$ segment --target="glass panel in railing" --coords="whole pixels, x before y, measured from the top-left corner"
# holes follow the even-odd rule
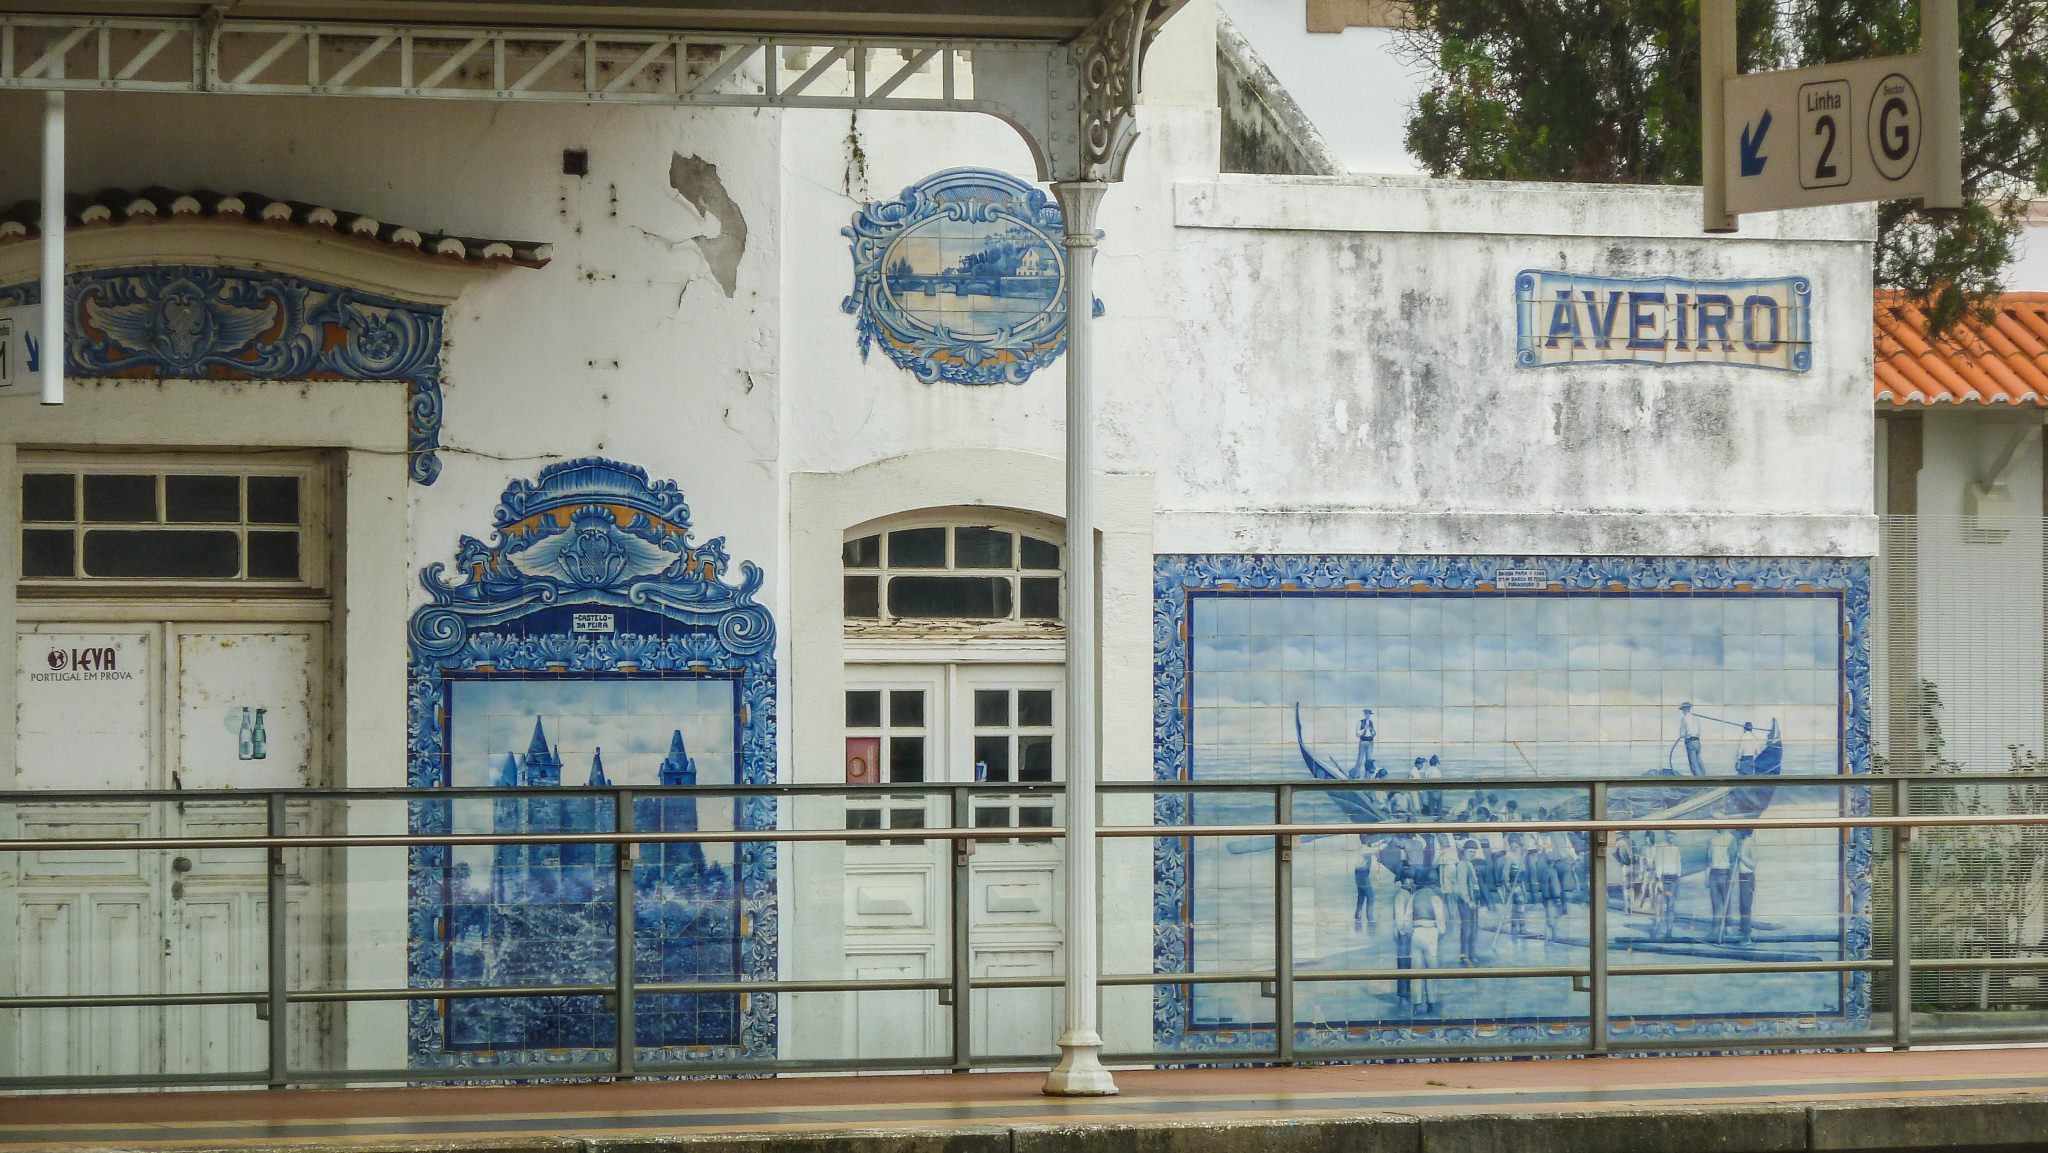
[[[1916,1041],[1974,1035],[2048,1037],[2048,845],[2048,825],[1986,823],[1963,826],[1917,827],[1913,838],[1909,922],[1911,927],[1913,1027]],[[1915,783],[1911,806],[1916,813],[1989,821],[2048,813],[2048,776],[2029,765],[2003,779]]]

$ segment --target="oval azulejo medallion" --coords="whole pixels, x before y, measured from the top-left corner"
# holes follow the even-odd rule
[[[1060,208],[1046,193],[1010,175],[981,169],[956,169],[938,173],[904,190],[896,200],[867,205],[842,232],[851,242],[856,285],[841,307],[856,317],[863,359],[877,344],[892,361],[924,380],[970,384],[1019,383],[1059,355],[1066,345],[1065,254],[1060,242],[1064,229]]]

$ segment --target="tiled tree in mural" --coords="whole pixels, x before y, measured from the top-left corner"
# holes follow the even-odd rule
[[[1295,779],[1294,819],[1384,826],[1385,832],[1306,839],[1293,858],[1296,966],[1316,970],[1474,970],[1472,978],[1321,980],[1296,987],[1295,1043],[1303,1050],[1423,1043],[1539,1043],[1584,1036],[1589,1002],[1567,977],[1479,978],[1485,968],[1586,967],[1592,903],[1607,905],[1613,1035],[1640,1038],[1853,1030],[1868,1014],[1863,974],[1783,973],[1737,977],[1629,978],[1628,966],[1693,961],[1842,961],[1867,955],[1868,834],[1812,830],[1669,831],[1619,836],[1611,844],[1606,892],[1592,891],[1589,838],[1569,832],[1426,833],[1401,826],[1435,819],[1523,823],[1588,818],[1592,794],[1571,779],[1620,777],[1605,792],[1608,816],[1652,821],[1854,812],[1868,803],[1862,788],[1786,787],[1772,781],[1867,771],[1867,573],[1862,560],[1161,556],[1156,574],[1157,774],[1161,779]],[[1155,953],[1159,971],[1259,969],[1269,962],[1273,912],[1270,837],[1158,842]],[[1254,986],[1160,986],[1154,1024],[1163,1047],[1219,1049],[1271,1046],[1274,1010]],[[1159,798],[1161,824],[1267,820],[1270,799],[1254,794]],[[1317,789],[1314,782],[1414,781],[1409,789]]]
[[[618,827],[611,786],[668,787],[773,782],[773,621],[754,599],[763,575],[750,563],[732,585],[722,540],[691,542],[687,505],[673,483],[651,485],[637,468],[589,458],[551,467],[534,483],[514,482],[497,508],[495,545],[464,537],[457,555],[467,581],[448,584],[435,564],[421,575],[433,602],[414,613],[411,780],[415,788],[509,786],[565,789],[565,794],[414,802],[413,826],[422,832],[587,832]],[[616,856],[609,846],[544,844],[415,849],[412,856],[411,984],[421,988],[609,983],[615,970]],[[633,875],[635,980],[645,983],[772,978],[776,943],[773,846],[666,843],[644,846]],[[614,1009],[599,997],[525,997],[415,1002],[410,1047],[416,1065],[509,1065],[599,1059],[615,1038]],[[655,1059],[762,1057],[775,1052],[774,998],[721,993],[649,995],[637,999],[636,1040]],[[630,826],[638,832],[773,827],[773,801],[657,793],[634,798]]]

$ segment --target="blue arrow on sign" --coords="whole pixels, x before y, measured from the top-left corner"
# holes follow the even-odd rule
[[[1767,108],[1755,125],[1745,125],[1740,141],[1740,173],[1744,178],[1763,174],[1768,158],[1759,154],[1772,121],[1772,113]]]
[[[40,372],[39,342],[34,335],[24,333],[24,338],[26,349],[26,372],[36,374]]]

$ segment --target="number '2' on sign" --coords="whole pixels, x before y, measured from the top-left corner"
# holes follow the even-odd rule
[[[1819,188],[1846,185],[1852,180],[1853,151],[1850,147],[1845,118],[1849,115],[1850,87],[1848,80],[1833,80],[1802,85],[1798,93],[1801,127],[1798,151],[1801,188]]]

